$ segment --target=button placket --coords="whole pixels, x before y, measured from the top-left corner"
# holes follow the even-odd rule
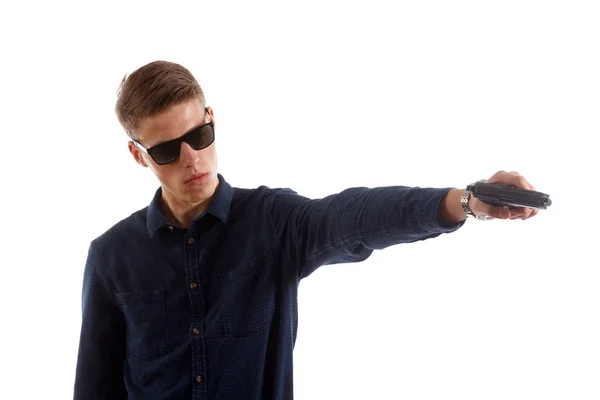
[[[193,281],[189,284],[190,289],[194,290],[198,288],[198,286],[197,282]],[[191,237],[190,236],[187,240],[187,244],[190,246],[194,244],[195,242],[195,240]]]
[[[202,302],[202,289],[200,284],[198,252],[201,250],[196,247],[196,240],[193,236],[197,236],[198,232],[190,229],[184,239],[184,243],[186,256],[186,263],[188,288],[192,309],[192,321],[191,338],[192,351],[197,362],[193,366],[194,376],[194,381],[200,392],[206,390],[203,376],[198,374],[206,371],[206,366],[203,361],[204,347],[204,340],[201,329],[203,317]]]

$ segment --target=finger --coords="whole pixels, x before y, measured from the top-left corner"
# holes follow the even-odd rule
[[[518,176],[516,180],[516,182],[515,186],[522,189],[531,190],[531,186],[525,177],[521,176]]]
[[[485,212],[485,214],[491,217],[498,219],[509,219],[511,215],[511,211],[503,207],[497,206],[492,206],[490,205]]]
[[[531,189],[532,186],[529,183],[523,176],[516,171],[511,171],[510,174],[517,177],[517,182],[519,182],[522,184],[516,183],[518,184],[514,184],[518,187],[527,189]]]
[[[496,173],[489,179],[487,181],[490,183],[500,183],[512,185],[519,187],[523,182],[518,181],[523,177],[515,171],[508,172],[501,170]]]
[[[535,208],[524,208],[525,211],[520,214],[519,217],[523,219],[523,220],[528,219],[538,214],[539,212],[539,210]]]
[[[507,172],[502,169],[495,174],[487,181],[490,183],[502,183],[506,184],[513,185],[518,188],[529,190],[533,190],[526,178],[521,175],[516,171]]]
[[[516,207],[510,209],[511,215],[511,219],[515,218],[519,218],[524,219],[528,218],[532,210],[533,209],[522,207]]]
[[[487,180],[488,183],[492,183],[501,182],[507,179],[507,175],[508,176],[512,178],[515,176],[503,170],[500,170]]]
[[[533,210],[532,208],[521,208],[520,210],[520,214],[523,218],[527,218],[529,217]]]
[[[515,207],[510,209],[511,215],[512,216],[518,217],[522,217],[526,213],[526,209],[522,207]]]
[[[532,209],[532,210],[531,214],[525,219],[530,218],[538,214],[539,210],[537,209]]]

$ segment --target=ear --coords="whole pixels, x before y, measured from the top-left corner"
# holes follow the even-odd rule
[[[212,121],[214,125],[215,123],[214,112],[212,108],[213,107],[207,106],[206,109],[208,112],[210,116],[210,121]]]
[[[134,145],[133,141],[129,141],[128,144],[128,148],[130,152],[134,158],[136,162],[144,167],[148,167],[147,163],[146,162],[143,157],[142,152]]]

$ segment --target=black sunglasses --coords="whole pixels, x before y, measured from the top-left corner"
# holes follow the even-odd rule
[[[213,143],[215,138],[213,121],[212,121],[195,128],[179,138],[164,142],[147,149],[140,143],[135,140],[132,140],[138,147],[149,155],[157,165],[163,165],[171,163],[177,160],[180,154],[181,143],[186,142],[195,150],[200,150],[209,146]],[[207,113],[209,111],[205,109]]]

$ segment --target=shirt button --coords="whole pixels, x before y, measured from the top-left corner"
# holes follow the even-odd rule
[[[191,282],[193,283],[190,283],[190,287],[191,289],[195,289],[197,288],[197,284],[195,282]]]
[[[197,383],[202,383],[203,379],[202,380],[202,376],[198,375],[195,379]]]
[[[168,230],[171,232],[172,232],[174,228],[172,227],[174,226],[168,226]]]
[[[193,334],[196,335],[198,335],[200,332],[198,328],[194,328],[193,330]]]
[[[194,243],[194,239],[193,238],[189,238],[188,240],[188,244],[190,244],[190,245]]]

